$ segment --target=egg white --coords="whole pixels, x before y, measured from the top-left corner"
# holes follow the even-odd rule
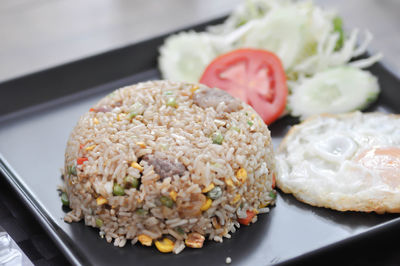
[[[377,113],[365,113],[356,112],[342,115],[321,115],[313,117],[292,128],[285,137],[280,146],[276,157],[277,161],[277,185],[284,193],[291,193],[298,199],[311,205],[330,208],[341,211],[358,211],[383,213],[388,212],[400,212],[400,116]],[[385,156],[391,152],[392,155]]]

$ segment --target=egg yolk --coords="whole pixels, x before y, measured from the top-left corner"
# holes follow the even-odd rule
[[[365,151],[359,155],[355,160],[365,167],[379,174],[382,179],[382,181],[394,188],[400,187],[400,148],[394,147],[388,147],[386,148],[373,148]]]

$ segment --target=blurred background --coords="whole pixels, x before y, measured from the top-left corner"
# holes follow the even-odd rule
[[[226,15],[241,0],[88,0],[84,1],[76,0],[1,0],[0,5],[0,81],[5,80],[74,60],[120,47],[164,33]],[[317,2],[324,6],[337,9],[343,18],[345,27],[353,27],[357,26],[362,29],[367,28],[374,34],[375,38],[370,47],[374,50],[380,50],[386,55],[383,62],[400,73],[400,36],[398,29],[400,25],[400,18],[398,12],[400,8],[400,0],[318,0]]]
[[[0,0],[0,82],[100,53],[121,47],[165,33],[226,15],[241,1],[239,0],[59,0]],[[357,27],[370,30],[375,38],[370,46],[372,51],[381,51],[384,55],[383,64],[400,77],[400,0],[320,0],[316,2],[324,6],[336,9],[343,18],[345,28]],[[14,239],[36,265],[62,265],[68,263],[64,257],[30,214],[0,175],[0,224]],[[349,265],[399,265],[400,257],[395,246],[389,244],[397,239],[400,229],[384,234],[368,241],[358,242],[343,246],[333,252],[323,252],[304,264],[312,262],[340,262]]]

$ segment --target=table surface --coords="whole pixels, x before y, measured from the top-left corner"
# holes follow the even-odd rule
[[[183,27],[201,22],[227,14],[241,0],[154,0],[150,1],[138,0],[1,0],[0,8],[0,82],[6,80],[120,47]],[[375,38],[370,46],[372,51],[381,51],[385,55],[383,62],[393,72],[400,76],[400,20],[398,15],[400,10],[400,1],[396,0],[322,0],[317,2],[324,6],[335,8],[343,18],[346,28],[370,29]],[[67,264],[66,260],[15,195],[0,175],[0,225],[5,228],[36,265],[58,265]],[[400,228],[389,234],[384,234],[368,241],[352,243],[337,250],[320,253],[305,263],[326,261],[356,265],[396,265],[400,263],[400,255],[390,243],[394,243],[400,232]]]

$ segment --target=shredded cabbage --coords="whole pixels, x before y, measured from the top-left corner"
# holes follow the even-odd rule
[[[359,29],[353,29],[348,36],[344,33],[341,20],[335,12],[323,9],[315,5],[310,1],[278,0],[246,0],[238,6],[222,24],[209,27],[205,32],[199,33],[191,32],[174,35],[168,38],[160,50],[159,65],[163,78],[182,81],[197,82],[208,64],[220,54],[243,47],[250,47],[268,50],[277,54],[281,60],[285,69],[290,93],[297,96],[294,92],[307,80],[320,73],[330,69],[345,66],[350,66],[354,68],[367,68],[382,58],[381,52],[366,58],[352,61],[352,59],[365,53],[373,35],[367,31],[364,38],[359,39]],[[291,104],[297,100],[292,96],[287,106],[286,110],[293,110]],[[291,112],[292,116],[304,114]]]

